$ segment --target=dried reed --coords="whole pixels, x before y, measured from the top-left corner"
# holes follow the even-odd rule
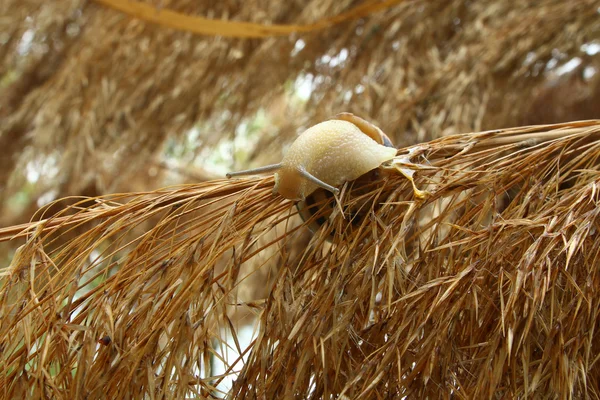
[[[0,240],[27,239],[8,268],[1,270],[0,307],[0,392],[5,397],[101,398],[218,397],[218,385],[233,371],[236,360],[224,359],[228,334],[234,337],[234,351],[248,357],[228,396],[239,398],[450,398],[598,398],[600,394],[599,346],[593,335],[599,327],[598,233],[600,229],[600,120],[555,124],[450,136],[403,149],[379,180],[362,187],[346,184],[340,197],[344,208],[361,203],[366,218],[353,225],[337,209],[301,250],[295,251],[308,232],[291,203],[271,195],[272,177],[228,181],[220,180],[144,193],[132,193],[87,199],[59,214],[23,226],[0,229]],[[257,316],[254,339],[247,347],[238,339],[240,322],[230,318],[231,312],[242,307]],[[237,289],[262,268],[268,291],[263,298],[241,299]],[[224,374],[216,374],[212,362],[216,358],[230,366]],[[59,239],[85,223],[85,231],[65,242]],[[414,177],[415,186],[427,194],[419,199],[406,175]],[[136,226],[151,222],[151,228],[138,233]]]

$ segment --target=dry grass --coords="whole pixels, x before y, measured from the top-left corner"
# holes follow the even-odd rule
[[[0,397],[176,398],[217,396],[226,378],[215,367],[228,351],[249,356],[230,394],[239,397],[399,397],[512,398],[516,397],[599,398],[597,327],[598,121],[582,122],[447,137],[411,148],[412,166],[400,150],[396,166],[372,185],[346,187],[342,196],[346,211],[359,208],[369,217],[351,224],[336,211],[329,224],[313,235],[303,226],[291,204],[271,195],[272,178],[214,181],[209,174],[187,180],[208,182],[159,190],[162,174],[152,174],[168,141],[180,139],[194,125],[200,129],[196,153],[215,148],[261,111],[268,120],[246,162],[256,165],[279,161],[280,152],[302,129],[346,109],[376,123],[402,147],[456,133],[511,126],[597,118],[600,77],[600,56],[582,50],[600,36],[597,0],[383,1],[320,0],[307,2],[162,0],[122,1],[123,12],[139,7],[164,11],[145,15],[157,25],[105,7],[114,0],[50,2],[7,0],[0,5],[0,97],[0,224],[0,253],[25,243],[0,274]],[[215,30],[242,26],[258,32],[295,31],[290,36],[242,39],[193,35],[177,22],[213,19]],[[29,185],[24,172],[30,164],[56,159],[55,175],[43,168],[28,205],[15,213],[6,201]],[[299,103],[288,93],[298,79],[311,83],[308,101]],[[43,193],[67,198],[47,206],[28,223]],[[417,187],[430,193],[421,200],[403,175],[415,170]],[[239,334],[246,324],[256,324],[254,340],[247,346]],[[581,65],[564,75],[558,69],[577,56]],[[28,32],[33,34],[29,50],[22,52]],[[333,244],[325,240],[335,230]]]
[[[172,398],[216,396],[224,375],[215,375],[212,362],[223,355],[227,334],[233,335],[236,352],[249,356],[229,395],[238,398],[401,398],[525,398],[600,398],[599,344],[595,339],[600,298],[598,233],[600,229],[600,120],[555,124],[443,137],[399,152],[394,164],[406,174],[414,170],[416,187],[429,193],[423,200],[415,196],[410,182],[394,167],[367,189],[346,185],[341,196],[344,207],[362,203],[367,217],[352,228],[337,210],[303,247],[298,246],[308,231],[299,223],[292,203],[271,195],[272,177],[214,181],[145,193],[102,196],[39,222],[0,230],[0,240],[27,239],[3,275],[0,300],[0,392],[7,398],[44,398]],[[240,322],[229,317],[238,308],[257,315],[254,340],[246,347],[237,338]],[[237,289],[244,284],[248,265],[250,276],[261,273],[268,290],[263,298],[241,299]],[[64,243],[58,239],[84,223],[87,230]],[[142,223],[152,226],[138,234],[135,228]],[[336,229],[331,243],[324,241],[331,230]]]

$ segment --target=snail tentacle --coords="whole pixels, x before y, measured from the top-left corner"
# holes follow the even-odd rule
[[[246,175],[262,173],[267,172],[275,171],[281,168],[282,167],[282,163],[278,163],[252,169],[244,170],[243,171],[229,172],[226,175],[227,178]]]
[[[326,190],[336,195],[340,193],[339,189],[332,186],[322,181],[308,172],[303,166],[299,166],[298,168],[298,172],[305,178],[309,181]]]

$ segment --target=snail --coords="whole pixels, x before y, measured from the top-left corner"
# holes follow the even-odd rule
[[[389,138],[378,128],[365,120],[350,113],[340,113],[331,119],[318,124],[308,129],[293,143],[280,163],[243,171],[228,173],[227,178],[244,175],[275,171],[275,185],[273,191],[288,199],[298,201],[296,205],[302,218],[313,232],[326,222],[335,205],[335,195],[339,194],[338,186],[346,182],[359,180],[362,187],[380,176],[378,166],[396,157],[396,149]],[[369,207],[363,207],[363,204],[355,204],[343,210],[350,222],[355,225],[361,222]]]
[[[320,123],[308,129],[296,139],[280,163],[248,170],[228,173],[227,178],[245,175],[275,171],[275,185],[273,191],[290,200],[303,201],[320,187],[336,195],[340,193],[337,187],[348,181],[352,181],[364,174],[378,167],[383,163],[394,158],[396,151],[389,138],[378,128],[365,120],[350,113],[340,113],[329,120]]]

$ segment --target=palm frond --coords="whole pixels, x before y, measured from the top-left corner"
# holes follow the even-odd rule
[[[213,181],[143,193],[132,193],[87,199],[57,214],[26,225],[0,229],[0,240],[26,239],[9,266],[1,271],[0,306],[1,390],[6,396],[73,397],[217,396],[226,377],[240,371],[229,394],[237,398],[276,397],[330,398],[436,397],[451,393],[462,398],[546,396],[597,397],[600,393],[599,349],[593,333],[598,329],[598,240],[600,204],[600,121],[583,121],[553,125],[533,126],[449,136],[400,150],[375,183],[347,183],[342,189],[339,207],[321,207],[332,211],[321,228],[310,235],[292,202],[271,194],[272,177]],[[239,340],[239,320],[230,316],[243,309],[257,330],[248,345]],[[257,276],[265,282],[262,295],[243,293],[244,282]],[[225,374],[217,373],[212,362],[218,358],[226,365]],[[360,209],[360,219],[351,221],[347,211]],[[83,233],[69,235],[74,229],[83,227]],[[227,351],[241,355],[227,359]]]

